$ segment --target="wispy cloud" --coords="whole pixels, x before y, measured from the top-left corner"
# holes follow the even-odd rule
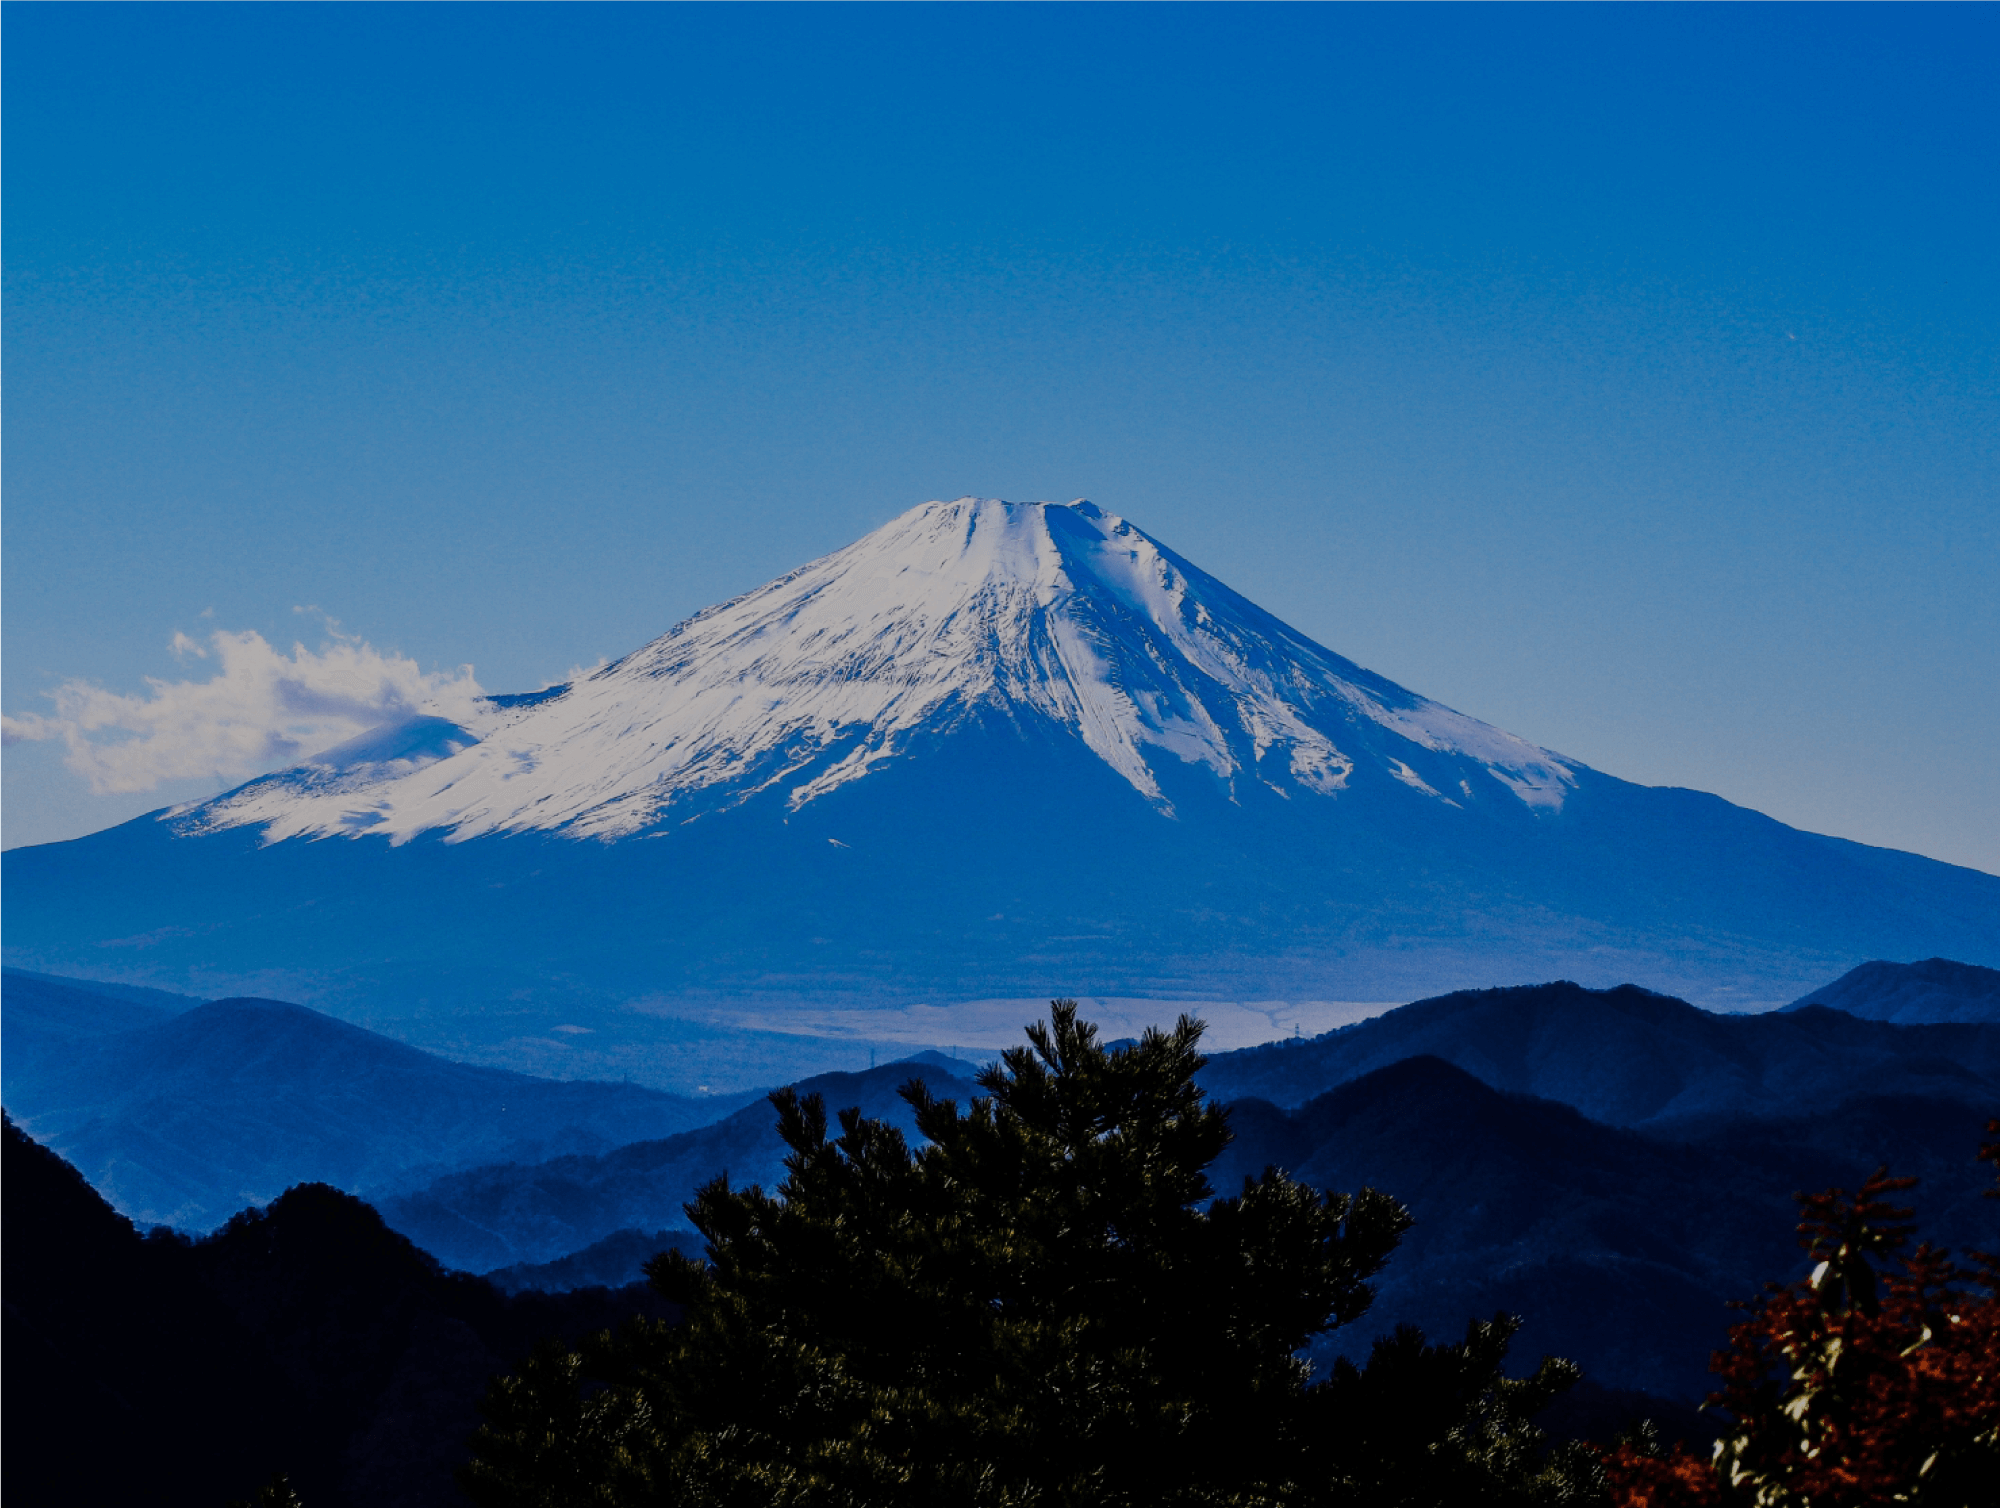
[[[217,631],[201,642],[177,632],[169,647],[179,658],[206,660],[218,668],[209,679],[170,681],[150,677],[145,694],[119,694],[77,679],[44,694],[54,702],[53,713],[0,717],[4,741],[61,741],[67,765],[100,794],[148,791],[163,781],[191,777],[245,777],[280,768],[382,724],[422,712],[458,720],[472,716],[474,700],[482,694],[469,665],[447,672],[425,672],[415,660],[378,651],[311,608],[299,610],[323,617],[329,637],[317,652],[295,643],[289,656],[275,649],[258,633]]]

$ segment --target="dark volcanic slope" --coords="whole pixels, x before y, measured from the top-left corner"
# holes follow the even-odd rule
[[[741,1104],[745,1096],[693,1100],[627,1084],[556,1081],[453,1063],[296,1005],[253,999],[216,1001],[124,1031],[71,1041],[61,1054],[45,1050],[44,1012],[15,1016],[20,987],[10,982],[5,1032],[7,1106],[23,1126],[67,1157],[120,1208],[138,1220],[202,1230],[301,1181],[322,1181],[359,1192],[419,1184],[447,1169],[500,1160],[607,1148],[700,1125]],[[37,1046],[16,1058],[16,1030],[26,1027]],[[145,1009],[110,1001],[105,1011]]]
[[[1788,1114],[1835,1105],[1860,1093],[1930,1095],[1967,1103],[2000,1103],[2000,1024],[1902,1025],[1860,1020],[1826,1008],[1748,1016],[1717,1015],[1631,985],[1595,991],[1565,983],[1463,992],[1415,1003],[1308,1041],[1277,1043],[1214,1056],[1200,1079],[1218,1099],[1252,1096],[1292,1106],[1377,1068],[1417,1055],[1434,1054],[1497,1088],[1558,1100],[1611,1125],[1664,1127],[1722,1116]]]
[[[778,1136],[774,1108],[762,1098],[718,1123],[671,1137],[625,1146],[604,1154],[566,1156],[531,1165],[508,1163],[447,1175],[420,1191],[380,1202],[387,1222],[451,1265],[475,1271],[551,1262],[622,1231],[686,1228],[684,1205],[702,1183],[725,1173],[733,1184],[774,1186],[783,1179],[785,1149]],[[888,1064],[863,1073],[822,1075],[799,1083],[801,1093],[822,1093],[830,1113],[857,1105],[869,1116],[890,1120],[914,1136],[912,1115],[896,1091],[913,1077],[922,1077],[935,1095],[965,1103],[980,1091],[938,1065],[920,1060]]]
[[[1933,957],[1910,965],[1876,960],[1858,966],[1830,984],[1813,991],[1786,1008],[1789,1012],[1821,1004],[1858,1017],[1902,1023],[1943,1022],[1974,1022],[2000,1024],[2000,970]]]

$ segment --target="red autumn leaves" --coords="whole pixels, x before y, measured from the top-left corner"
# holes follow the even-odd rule
[[[1854,1195],[1838,1189],[1802,1198],[1801,1238],[1816,1265],[1808,1278],[1789,1286],[1770,1286],[1713,1361],[1722,1385],[1708,1403],[1723,1422],[1713,1458],[1703,1460],[1680,1447],[1665,1455],[1645,1441],[1622,1443],[1604,1457],[1611,1495],[1618,1508],[1717,1508],[1744,1503],[1762,1508],[1850,1508],[1889,1503],[1965,1505],[1992,1501],[2000,1479],[2000,1254],[1975,1252],[1968,1267],[1926,1243],[1907,1253],[1913,1211],[1890,1202],[1916,1183],[1877,1172]],[[2000,1168],[2000,1119],[1979,1155]]]

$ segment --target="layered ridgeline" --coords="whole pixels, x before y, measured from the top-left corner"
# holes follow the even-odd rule
[[[14,1121],[67,1159],[128,1218],[206,1232],[249,1204],[266,1202],[296,1182],[321,1181],[370,1196],[426,1184],[443,1172],[502,1159],[536,1160],[579,1151],[598,1151],[707,1124],[746,1103],[747,1095],[685,1098],[632,1084],[553,1081],[443,1059],[292,1003],[251,998],[201,1002],[135,992],[107,997],[106,986],[6,970],[0,1009],[0,1089]]]
[[[1857,1184],[1884,1161],[1918,1178],[1926,1232],[1953,1246],[1991,1247],[2000,1234],[1986,1169],[1973,1156],[2000,1095],[2000,1026],[1897,1026],[1819,1009],[1790,1016],[1720,1017],[1638,990],[1591,992],[1560,984],[1423,1001],[1318,1041],[1215,1055],[1199,1075],[1212,1101],[1226,1101],[1233,1141],[1210,1171],[1212,1188],[1226,1195],[1273,1165],[1322,1188],[1379,1187],[1406,1203],[1418,1221],[1382,1277],[1367,1323],[1334,1343],[1346,1347],[1404,1321],[1449,1334],[1471,1313],[1526,1315],[1520,1355],[1569,1355],[1599,1382],[1696,1402],[1711,1385],[1705,1368],[1732,1317],[1725,1304],[1796,1264],[1794,1191]],[[771,1106],[758,1102],[704,1127],[603,1152],[469,1168],[380,1203],[386,1221],[449,1264],[493,1273],[504,1286],[633,1281],[650,1246],[687,1243],[685,1205],[710,1178],[776,1186],[788,1156]],[[898,1088],[913,1076],[962,1105],[980,1094],[963,1063],[929,1054],[859,1073],[818,1076],[795,1087],[916,1133]],[[1601,1022],[1573,1051],[1566,1035],[1592,1015]]]
[[[2000,1023],[1882,1023],[1826,1009],[1725,1017],[1629,986],[1599,992],[1559,983],[1447,995],[1317,1038],[1212,1055],[1197,1082],[1228,1111],[1235,1139],[1210,1175],[1222,1193],[1274,1163],[1321,1187],[1381,1187],[1407,1203],[1419,1220],[1385,1276],[1371,1327],[1413,1321],[1441,1334],[1496,1308],[1528,1315],[1522,1354],[1570,1354],[1599,1381],[1695,1399],[1729,1314],[1721,1305],[1794,1263],[1792,1192],[1835,1184],[1852,1187],[1880,1162],[1919,1177],[1926,1232],[1956,1247],[2000,1245],[1986,1171],[1971,1155],[2000,1099]],[[451,1267],[487,1272],[506,1291],[635,1282],[645,1259],[668,1244],[696,1250],[684,1206],[712,1178],[775,1186],[787,1156],[772,1106],[759,1094],[690,1102],[630,1085],[545,1081],[441,1060],[293,1004],[97,994],[98,985],[6,972],[0,1047],[7,1109],[142,1227],[162,1219],[199,1233],[303,1180],[321,1180],[371,1200],[393,1228]],[[926,1052],[861,1071],[814,1076],[794,1087],[916,1132],[899,1088],[914,1076],[961,1105],[979,1095],[973,1062]]]
[[[2000,965],[2000,878],[1794,830],[1706,794],[1626,784],[1418,696],[1315,644],[1133,527],[1089,504],[1017,504],[971,498],[919,507],[845,549],[690,619],[643,649],[572,684],[488,701],[469,722],[418,717],[196,806],[164,811],[86,839],[8,853],[8,958],[18,964],[221,994],[284,994],[457,1051],[562,1072],[555,1022],[634,1032],[623,1004],[712,1023],[749,1001],[768,1025],[802,1002],[866,1005],[1079,995],[1267,1000],[1385,1000],[1516,979],[1640,980],[1710,1005],[1775,1005],[1869,957],[1947,956]],[[725,1067],[726,1053],[691,1046],[687,1028],[646,1070],[682,1088]]]

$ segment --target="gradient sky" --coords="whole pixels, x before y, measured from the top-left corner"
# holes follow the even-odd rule
[[[5,711],[53,716],[52,690],[88,681],[138,707],[178,695],[198,718],[227,632],[408,660],[500,691],[548,684],[935,497],[1094,498],[1334,649],[1425,694],[1629,780],[1706,788],[1797,825],[2000,871],[2000,11],[1992,7],[1172,7],[8,6],[5,13]],[[5,843],[60,839],[234,782],[227,770],[95,795],[52,740],[6,749]]]

